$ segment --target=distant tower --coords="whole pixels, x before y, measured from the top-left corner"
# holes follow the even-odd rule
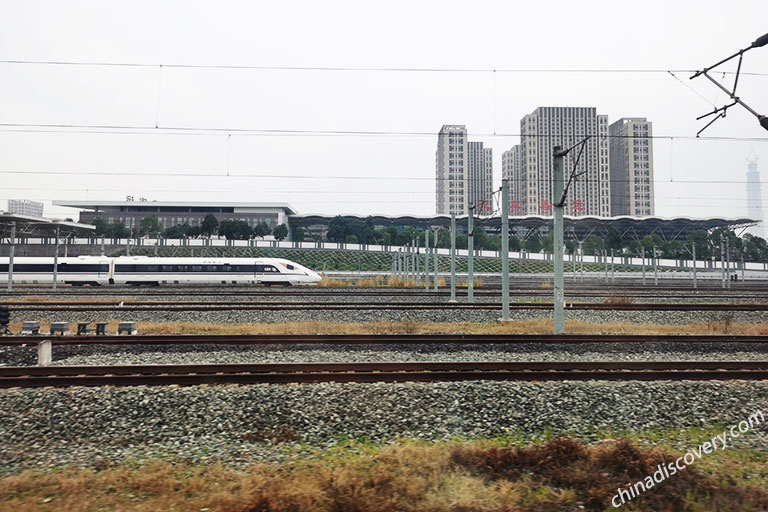
[[[758,158],[755,154],[754,159],[748,159],[747,184],[747,215],[749,218],[761,221],[761,224],[748,230],[755,236],[765,237],[765,228],[762,224],[763,218],[763,214],[761,196],[761,189],[760,176],[758,170]]]

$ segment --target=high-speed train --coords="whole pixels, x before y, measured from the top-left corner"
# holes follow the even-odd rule
[[[132,285],[190,284],[227,284],[244,283],[270,285],[310,285],[319,283],[322,277],[306,267],[288,260],[277,258],[180,258],[133,256],[109,257],[103,256],[78,256],[58,259],[57,282],[75,285],[102,285],[109,284]],[[54,258],[50,257],[14,257],[13,272],[13,283],[45,284],[53,282]],[[8,282],[9,258],[0,258],[0,282]]]

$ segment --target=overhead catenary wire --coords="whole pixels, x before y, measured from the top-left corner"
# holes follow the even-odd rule
[[[10,59],[0,59],[0,64],[19,65],[118,67],[141,68],[155,68],[159,67],[183,69],[259,70],[264,71],[327,71],[350,72],[393,72],[416,73],[487,73],[491,72],[506,73],[574,73],[596,74],[601,73],[632,74],[660,74],[672,72],[679,73],[696,73],[694,69],[679,68],[667,69],[643,68],[619,68],[615,69],[607,68],[469,68],[433,67],[378,67],[336,66],[288,66],[233,64],[158,63],[90,61],[40,60]],[[740,73],[751,76],[768,76],[768,73],[754,73]]]
[[[114,177],[121,176],[144,176],[156,178],[191,177],[214,178],[248,178],[334,180],[391,181],[423,181],[427,182],[444,181],[457,181],[456,179],[431,177],[381,175],[377,176],[354,176],[350,175],[322,176],[287,174],[231,174],[227,175],[225,170],[213,172],[202,172],[198,173],[180,172],[160,174],[156,171],[145,172],[125,171],[82,171],[74,170],[40,171],[0,170],[0,174],[43,175],[74,175]],[[676,180],[672,183],[691,184],[747,184],[747,180]],[[631,179],[621,180],[612,177],[608,182],[621,183],[629,182],[634,183]],[[670,183],[668,179],[648,180],[648,183]],[[524,178],[515,179],[507,178],[511,182],[526,182]],[[581,178],[585,181],[601,181],[588,178]]]
[[[190,133],[195,135],[244,136],[406,136],[440,137],[449,135],[433,131],[356,130],[302,129],[263,129],[241,128],[172,126],[162,126],[154,127],[150,125],[138,126],[112,125],[51,124],[43,123],[35,124],[21,123],[0,123],[0,134],[7,132],[11,133],[20,132],[70,133],[66,130],[92,130],[96,133],[112,133],[142,135],[161,133],[167,135],[182,135]],[[600,137],[607,139],[636,139],[717,141],[768,142],[768,137],[733,137],[721,136],[699,137],[691,135],[613,135],[607,134]],[[526,134],[510,132],[472,132],[472,136],[485,137],[509,137],[574,139],[597,134],[573,134],[568,137],[552,134]],[[116,133],[110,130],[123,130]]]

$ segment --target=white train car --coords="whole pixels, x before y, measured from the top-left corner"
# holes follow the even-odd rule
[[[57,282],[64,283],[97,285],[109,283],[110,275],[110,264],[111,258],[100,256],[81,256],[77,257],[59,258],[57,270]],[[53,282],[54,270],[54,257],[15,257],[13,264],[13,282],[23,284],[45,284]],[[0,282],[7,283],[9,270],[9,258],[0,258]]]
[[[317,273],[293,261],[277,258],[175,258],[134,256],[112,257],[96,256],[82,256],[75,258],[58,258],[57,281],[74,285],[104,285],[109,284],[132,285],[191,284],[223,284],[310,285],[317,283],[322,279]],[[13,283],[44,284],[53,282],[54,258],[21,258],[14,258]],[[0,282],[8,282],[9,258],[0,258]]]

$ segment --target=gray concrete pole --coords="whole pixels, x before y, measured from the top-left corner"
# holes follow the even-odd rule
[[[604,248],[602,251],[603,262],[604,264],[604,280],[606,284],[608,281],[608,265],[607,252]]]
[[[645,272],[646,268],[645,253],[644,246],[641,245],[642,268],[642,284],[645,285],[646,283],[646,274]]]
[[[724,241],[721,233],[720,241],[720,245],[721,267],[721,286],[724,290],[726,287],[725,261],[724,254]]]
[[[101,243],[101,256],[105,256],[105,238],[102,234]]]
[[[16,222],[14,221],[10,223],[11,227],[9,242],[10,243],[9,250],[9,262],[8,275],[7,290],[12,292],[13,286],[13,271],[15,250],[16,226]]]
[[[467,265],[468,279],[467,298],[469,303],[474,302],[473,292],[474,284],[474,247],[473,238],[474,240],[473,231],[474,228],[473,223],[474,207],[469,209],[468,224],[468,261]]]
[[[420,285],[420,276],[419,265],[420,243],[420,239],[414,232],[415,250],[413,258],[414,266],[414,281],[416,282],[416,286]]]
[[[509,320],[509,220],[509,197],[508,180],[504,179],[502,182],[502,189],[501,194],[502,198],[501,205],[501,250],[502,296],[502,320]]]
[[[438,239],[439,229],[434,234],[434,264],[433,285],[433,289],[435,292],[438,291],[438,263],[439,265],[438,256]]]
[[[744,282],[745,278],[745,272],[744,253],[742,249],[741,256],[741,266],[742,282]]]
[[[451,289],[450,302],[456,302],[456,224],[455,213],[451,213],[451,259],[450,263],[451,273]]]
[[[696,261],[697,263],[696,256],[696,248],[695,241],[692,245],[693,268],[693,286],[695,290],[697,287],[697,274]]]
[[[59,227],[57,227],[55,233],[55,250],[54,259],[53,276],[53,280],[52,289],[55,291],[57,288],[58,266],[59,244],[60,244],[59,237],[60,233],[59,231]]]
[[[614,251],[615,250],[611,249],[611,282],[614,283],[615,281],[614,261]]]
[[[658,283],[657,262],[657,257],[656,246],[653,246],[653,259],[654,281],[654,285],[658,287]]]
[[[726,235],[725,241],[726,247],[726,264],[727,280],[726,284],[728,289],[732,288],[731,287],[730,263],[729,238]]]
[[[424,271],[425,287],[425,291],[429,291],[429,280],[430,258],[429,229],[425,229],[425,256]]]
[[[555,146],[554,151],[553,197],[554,209],[553,242],[554,270],[554,334],[564,334],[564,237],[563,204],[558,204],[560,198],[563,194],[564,185],[563,154],[560,146]]]

